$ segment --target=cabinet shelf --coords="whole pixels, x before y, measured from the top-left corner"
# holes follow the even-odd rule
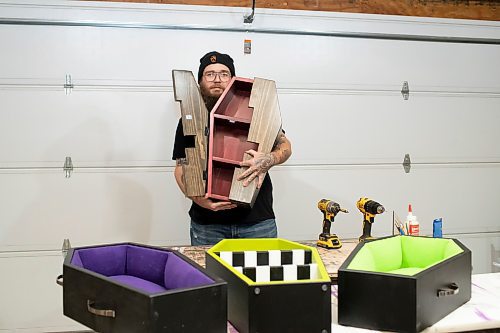
[[[228,117],[232,120],[236,120],[242,122],[251,123],[253,112],[253,108],[249,107],[249,103],[253,81],[248,79],[235,78],[230,84],[218,103],[214,107],[213,117]]]
[[[214,114],[214,118],[218,119],[222,119],[227,120],[232,123],[241,123],[250,124],[251,122],[251,120],[249,119],[230,116],[218,114]]]
[[[234,124],[224,121],[220,122],[214,122],[213,127],[213,131],[211,140],[211,152],[212,158],[216,158],[223,162],[234,161],[232,164],[237,164],[244,159],[243,158],[245,151],[252,149],[257,150],[258,148],[258,144],[247,141],[249,124],[240,123]]]
[[[228,196],[220,195],[213,193],[212,192],[211,198],[214,199],[218,200],[227,201],[229,200]]]
[[[231,165],[238,166],[239,168],[239,163],[241,162],[233,160],[219,157],[213,156],[212,160],[216,162],[218,162]]]
[[[213,162],[211,165],[210,173],[211,177],[209,180],[209,184],[211,184],[210,192],[210,197],[213,198],[227,201],[229,196],[233,175],[235,166],[230,164],[218,162],[212,160]]]

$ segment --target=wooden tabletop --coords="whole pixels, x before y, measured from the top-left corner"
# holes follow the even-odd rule
[[[317,248],[319,254],[322,259],[328,273],[333,282],[337,282],[338,270],[341,265],[359,242],[356,240],[343,240],[341,249],[327,249],[316,246],[316,241],[299,241],[299,243],[309,246]],[[203,267],[205,267],[205,252],[212,246],[178,246],[169,248],[176,250],[183,254]]]
[[[333,283],[337,281],[338,274],[338,270],[342,264],[347,258],[354,249],[359,242],[356,240],[343,240],[342,243],[342,247],[338,249],[326,249],[321,247],[317,247],[315,242],[299,242],[309,246],[314,247],[318,250],[319,254]]]

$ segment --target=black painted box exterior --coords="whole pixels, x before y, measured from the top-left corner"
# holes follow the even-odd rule
[[[418,332],[434,324],[471,299],[471,252],[459,240],[454,240],[464,251],[413,276],[409,276],[362,271],[346,269],[363,244],[359,244],[341,266],[338,275],[338,324],[377,330],[404,332]],[[456,283],[459,287],[459,294],[442,297],[437,296],[437,289],[448,287],[452,283]]]
[[[239,333],[274,333],[278,332],[297,333],[331,333],[331,284],[326,282],[310,283],[268,284],[261,284],[254,286],[250,286],[209,255],[206,255],[206,269],[228,282],[228,320],[238,329]]]
[[[226,282],[208,272],[188,258],[176,251],[137,244],[126,243],[113,245],[133,245],[152,248],[158,250],[167,251],[179,257],[214,280],[213,284],[189,288],[169,290],[163,293],[151,295],[131,287],[109,279],[105,276],[71,264],[71,259],[76,249],[70,249],[65,259],[63,267],[63,314],[100,333],[132,333],[143,332],[196,333],[203,332],[218,333],[227,331],[227,286]],[[113,309],[116,313],[115,318],[97,316],[89,312],[87,308],[87,300],[95,302],[95,307],[102,309]]]

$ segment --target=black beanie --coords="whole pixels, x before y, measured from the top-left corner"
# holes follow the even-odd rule
[[[198,74],[198,82],[200,82],[203,75],[204,69],[209,65],[217,63],[227,66],[230,71],[232,76],[235,76],[235,69],[233,59],[229,55],[220,53],[215,51],[213,51],[204,55],[200,60],[200,64]]]

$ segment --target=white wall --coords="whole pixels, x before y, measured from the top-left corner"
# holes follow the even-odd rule
[[[275,206],[280,236],[294,240],[315,239],[321,230],[322,217],[316,205],[321,198],[335,199],[351,212],[338,216],[331,230],[343,238],[356,238],[361,232],[361,216],[354,204],[363,195],[381,202],[389,212],[377,217],[373,229],[374,235],[390,234],[393,209],[403,218],[407,204],[411,201],[424,233],[431,233],[433,218],[443,217],[445,234],[486,234],[490,245],[500,249],[500,219],[494,211],[500,200],[500,131],[500,45],[404,41],[252,32],[252,29],[328,33],[379,33],[500,39],[500,23],[314,12],[258,10],[254,24],[245,26],[242,17],[249,9],[66,1],[4,1],[0,2],[0,19],[52,22],[57,25],[0,25],[0,267],[1,273],[0,331],[58,331],[82,328],[62,315],[61,290],[53,282],[61,269],[60,249],[64,238],[69,238],[73,246],[129,241],[158,245],[189,244],[187,211],[190,203],[179,193],[173,177],[172,144],[180,108],[173,99],[171,69],[187,69],[196,73],[199,59],[206,51],[217,50],[233,55],[238,76],[266,78],[276,80],[284,127],[293,144],[293,155],[287,163],[271,170],[275,191]],[[492,250],[481,247],[474,272],[491,270]],[[65,157],[71,155],[75,171],[67,180],[62,169]],[[413,166],[407,175],[401,166],[405,154],[409,152]],[[410,82],[410,99],[404,100],[400,92],[404,81]],[[66,75],[71,75],[74,88],[67,95],[63,87]],[[155,29],[175,26],[206,27],[213,30]],[[243,55],[243,40],[251,38],[252,55]],[[476,246],[483,246],[474,235],[464,241]],[[29,299],[18,298],[20,286],[26,288]],[[41,314],[26,317],[23,306],[30,301],[29,313]],[[68,23],[118,26],[64,26]],[[248,32],[212,31],[222,29],[248,29]],[[34,273],[38,276],[36,284],[29,283]]]

